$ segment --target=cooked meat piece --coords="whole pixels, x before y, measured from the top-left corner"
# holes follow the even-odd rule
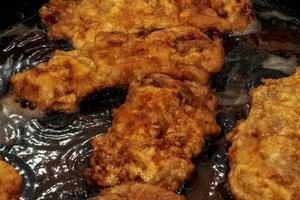
[[[77,50],[67,52],[61,51],[56,51],[53,57],[49,62],[40,64],[35,68],[16,75],[11,78],[15,96],[28,100],[42,110],[49,110],[74,111],[82,99],[93,91],[115,86],[119,85],[128,86],[132,81],[140,79],[147,75],[155,73],[160,73],[169,75],[175,78],[193,80],[203,84],[207,83],[210,73],[218,72],[223,64],[223,48],[220,39],[212,40],[206,35],[194,28],[190,27],[177,27],[153,32],[151,34],[144,36],[121,34],[99,34],[96,43],[87,45]]]
[[[0,200],[18,200],[20,196],[22,188],[22,179],[18,172],[8,164],[5,162],[0,160]]]
[[[248,117],[245,121],[240,122],[231,134],[232,147],[230,149],[229,154],[231,170],[229,175],[229,179],[232,191],[237,200],[300,200],[300,101],[300,69],[298,69],[295,74],[287,78],[283,78],[278,80],[264,80],[265,85],[259,87],[251,91],[252,101],[252,107]]]
[[[215,120],[216,98],[211,92],[208,87],[202,86],[196,82],[186,81],[179,81],[167,76],[155,74],[137,83],[132,83],[129,89],[127,98],[125,103],[114,111],[112,125],[107,134],[96,137],[92,142],[93,148],[93,155],[91,161],[91,166],[85,173],[89,181],[95,183],[99,186],[104,187],[110,187],[122,183],[143,183],[152,184],[170,190],[176,190],[190,175],[194,169],[192,158],[200,153],[204,144],[204,137],[219,133],[219,128]]]
[[[152,185],[144,184],[123,184],[125,185],[116,186],[112,188],[108,189],[106,189],[97,197],[90,199],[91,200],[185,200],[184,196],[179,195]]]
[[[251,0],[156,0],[133,0],[129,1],[125,0],[50,0],[49,3],[42,7],[40,11],[41,18],[48,27],[49,37],[57,39],[68,39],[77,49],[88,42],[94,42],[96,35],[103,32],[112,33],[143,33],[159,29],[168,28],[183,25],[191,25],[196,27],[203,31],[212,30],[217,30],[221,32],[225,32],[231,30],[240,32],[244,30],[245,28],[254,18]]]

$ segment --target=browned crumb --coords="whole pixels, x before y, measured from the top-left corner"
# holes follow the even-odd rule
[[[174,193],[170,191],[165,190],[155,186],[146,184],[123,184],[125,185],[116,186],[112,188],[106,189],[98,196],[94,198],[90,199],[93,200],[185,200],[184,196],[179,195]]]
[[[22,179],[18,172],[8,164],[5,162],[0,160],[0,200],[18,200],[20,196],[22,188]]]
[[[209,78],[209,74],[219,71],[223,64],[224,60],[224,51],[220,39],[211,40],[207,35],[192,27],[177,27],[153,32],[148,35],[143,36],[123,34],[102,34],[98,35],[97,40],[94,44],[87,45],[79,49],[67,52],[57,50],[49,62],[40,64],[36,68],[14,75],[11,79],[14,95],[19,98],[28,100],[41,110],[53,110],[68,111],[72,112],[77,109],[79,102],[86,96],[94,91],[115,86],[128,86],[132,81],[139,80],[145,76],[150,74],[157,73],[166,74],[176,78],[196,81],[202,84],[206,84]]]
[[[40,9],[40,14],[42,19],[49,29],[49,37],[57,39],[68,39],[77,48],[82,46],[88,42],[94,42],[96,35],[102,32],[113,33],[138,33],[173,27],[183,25],[191,25],[203,31],[214,30],[221,32],[235,31],[239,32],[243,31],[246,27],[254,18],[251,0],[179,0],[169,1],[171,0],[133,0],[129,1],[123,0],[52,0]]]
[[[290,77],[277,80],[264,80],[265,85],[259,87],[251,92],[252,99],[251,108],[248,118],[244,121],[240,122],[231,134],[232,147],[230,149],[229,154],[231,170],[229,176],[229,180],[232,191],[237,200],[295,200],[300,199],[300,136],[299,132],[300,124],[300,70],[298,69],[296,73]]]
[[[137,182],[151,184],[170,190],[176,190],[190,175],[194,169],[192,158],[200,153],[204,144],[204,137],[219,133],[219,128],[215,120],[215,110],[217,105],[216,98],[206,86],[202,86],[195,82],[174,80],[170,77],[163,75],[153,75],[139,83],[132,83],[129,89],[128,95],[125,103],[114,111],[112,125],[107,134],[99,136],[93,140],[93,155],[91,161],[91,166],[85,173],[90,181],[102,187],[110,187],[122,183],[132,183]]]

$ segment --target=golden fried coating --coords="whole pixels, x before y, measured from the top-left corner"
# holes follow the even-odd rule
[[[0,160],[0,200],[18,200],[20,196],[22,188],[22,179],[21,177],[16,170],[9,165],[5,162]]]
[[[85,174],[90,182],[92,182],[102,187],[110,187],[122,183],[132,183],[137,182],[151,184],[170,190],[175,190],[187,179],[194,169],[192,158],[201,152],[204,142],[204,137],[219,133],[219,128],[215,120],[216,98],[211,92],[208,87],[202,86],[196,82],[186,81],[179,81],[165,75],[159,75],[157,74],[143,80],[139,83],[132,83],[129,89],[127,98],[125,103],[114,111],[112,125],[107,134],[96,137],[92,142],[93,148],[93,155],[91,161],[91,167],[86,170]]]
[[[90,199],[93,200],[185,200],[184,196],[179,195],[152,185],[144,184],[123,184],[125,185],[116,186],[112,188],[108,189],[106,189],[97,197]]]
[[[41,8],[40,13],[41,18],[48,27],[49,37],[57,39],[68,39],[77,49],[88,42],[94,42],[97,34],[102,32],[113,33],[142,33],[165,28],[188,24],[198,28],[203,31],[212,30],[217,30],[221,32],[225,32],[231,30],[241,32],[254,19],[251,0],[156,0],[65,0],[50,0],[50,2]]]
[[[93,91],[115,86],[120,85],[127,86],[133,81],[138,80],[149,74],[158,73],[166,74],[176,78],[196,81],[203,84],[207,83],[210,73],[218,72],[222,66],[224,61],[224,52],[220,39],[211,40],[209,37],[193,27],[176,27],[172,28],[153,32],[148,35],[142,36],[123,34],[102,34],[98,35],[96,43],[87,45],[77,50],[67,52],[61,51],[56,51],[53,57],[49,62],[40,64],[35,68],[16,75],[11,78],[11,82],[13,86],[14,93],[17,97],[29,100],[41,110],[49,110],[74,111],[82,99]]]
[[[265,85],[259,87],[251,91],[252,101],[252,107],[247,119],[239,124],[231,134],[232,147],[230,148],[229,155],[231,170],[229,175],[229,179],[232,191],[237,200],[300,200],[300,101],[300,70],[298,69],[296,73],[290,77],[277,80],[268,80],[264,81]]]

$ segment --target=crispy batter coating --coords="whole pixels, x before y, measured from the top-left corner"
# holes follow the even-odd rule
[[[300,199],[300,106],[300,70],[298,69],[296,73],[290,77],[277,80],[265,80],[265,85],[251,91],[252,101],[252,107],[249,115],[247,119],[239,124],[234,130],[231,135],[232,146],[229,152],[231,170],[229,175],[229,179],[232,191],[237,200],[296,200]]]
[[[231,30],[241,32],[254,19],[251,0],[157,0],[68,0],[49,0],[51,1],[40,9],[40,16],[49,29],[48,33],[51,38],[60,39],[68,39],[77,49],[88,42],[94,42],[97,34],[102,32],[113,33],[138,33],[188,24],[196,27],[203,31],[212,30],[217,30],[221,32],[225,32]]]
[[[0,200],[18,200],[20,196],[22,188],[22,179],[18,172],[8,164],[5,162],[0,160]]]
[[[53,57],[49,62],[40,64],[35,68],[16,75],[11,78],[11,82],[13,86],[14,93],[17,97],[29,100],[41,110],[49,110],[74,111],[82,99],[93,91],[115,86],[119,85],[128,86],[132,81],[140,79],[149,74],[158,73],[166,74],[176,78],[196,81],[203,84],[207,83],[210,73],[218,72],[222,66],[224,61],[224,52],[220,39],[211,40],[209,37],[193,27],[176,27],[172,28],[153,32],[148,35],[141,36],[129,34],[99,34],[96,43],[87,45],[77,50],[67,52],[61,51],[56,51]]]
[[[123,184],[125,185],[116,186],[112,188],[106,189],[98,196],[90,200],[185,200],[184,196],[179,195],[152,185],[144,184]]]
[[[93,155],[91,161],[91,167],[86,170],[85,174],[90,182],[92,182],[102,187],[110,187],[122,183],[132,183],[137,182],[151,184],[170,190],[175,190],[187,179],[194,169],[192,158],[201,152],[204,142],[204,137],[216,134],[220,131],[215,119],[216,98],[207,87],[191,81],[179,81],[165,75],[159,75],[155,74],[139,83],[132,83],[129,89],[127,98],[125,103],[114,111],[112,125],[107,134],[96,137],[92,142],[93,148]]]

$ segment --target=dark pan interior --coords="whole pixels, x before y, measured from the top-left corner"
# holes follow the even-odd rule
[[[21,199],[74,200],[83,200],[96,194],[100,190],[87,185],[82,175],[82,171],[88,166],[89,159],[92,153],[90,143],[91,139],[97,135],[104,133],[111,124],[112,110],[123,102],[126,96],[126,90],[122,88],[112,88],[92,94],[82,102],[80,112],[74,114],[52,113],[41,115],[30,109],[30,103],[25,101],[20,102],[21,107],[10,99],[9,77],[13,74],[35,66],[39,63],[48,60],[55,49],[71,50],[72,46],[65,41],[51,41],[47,38],[46,29],[37,17],[36,12],[45,1],[31,0],[32,1],[10,0],[8,4],[1,1],[0,8],[0,60],[0,156],[18,169],[24,178],[24,191]],[[219,113],[217,117],[218,123],[222,128],[222,132],[218,138],[212,138],[208,139],[204,152],[194,160],[197,168],[193,176],[177,191],[186,195],[189,200],[207,200],[218,199],[222,200],[233,199],[227,181],[227,174],[229,169],[226,152],[230,145],[225,136],[235,125],[238,120],[246,117],[249,110],[249,90],[261,84],[261,78],[278,78],[287,76],[293,72],[295,65],[299,64],[300,52],[299,21],[300,7],[295,6],[295,1],[263,0],[255,0],[255,8],[262,25],[262,30],[253,34],[242,36],[223,35],[226,53],[225,64],[221,72],[212,77],[211,84],[219,98]]]

